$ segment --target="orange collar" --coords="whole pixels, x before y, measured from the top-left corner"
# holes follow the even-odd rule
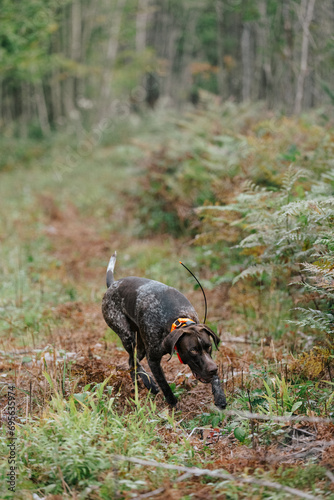
[[[171,331],[171,332],[175,330],[176,329],[189,325],[195,322],[189,318],[179,318],[172,324]],[[183,365],[183,362],[177,350],[176,345],[174,348],[177,354],[179,360]]]

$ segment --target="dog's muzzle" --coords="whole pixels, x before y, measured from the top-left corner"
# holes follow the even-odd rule
[[[200,381],[201,382],[206,384],[211,383],[213,377],[208,378],[206,379],[199,376],[196,372],[192,371],[192,373],[196,380]]]
[[[201,382],[207,384],[212,382],[214,376],[216,376],[218,372],[218,368],[217,367],[210,370],[208,376],[203,376],[199,375],[196,371],[191,368],[192,373],[195,378]]]

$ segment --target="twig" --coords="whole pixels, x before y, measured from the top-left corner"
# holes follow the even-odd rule
[[[291,457],[297,460],[303,459],[310,455],[314,455],[313,456],[322,452],[322,449],[318,449],[311,446],[303,449],[297,452],[293,453],[289,456],[286,458],[290,459]],[[279,462],[282,460],[277,460],[277,459],[274,461]],[[311,449],[312,447],[312,451]]]
[[[212,430],[211,428],[205,427],[196,427],[194,428],[193,428],[191,432],[187,437],[188,440],[193,434],[196,430]]]
[[[250,414],[253,414],[253,410],[250,396],[250,392],[248,388],[247,389],[248,398],[249,402],[249,406],[251,411]],[[247,413],[249,413],[248,411]]]
[[[316,437],[316,435],[315,434],[305,430],[305,429],[295,427],[291,426],[291,430],[295,430],[295,431],[303,433],[310,436]]]
[[[16,326],[13,322],[6,318],[2,316],[0,318],[1,321],[4,321],[14,328],[17,328],[17,324]]]
[[[129,457],[120,455],[114,455],[113,457],[115,460],[131,462],[140,465],[148,467],[157,467],[169,470],[175,470],[198,476],[202,476],[207,475],[216,478],[248,484],[253,484],[288,493],[297,497],[312,500],[319,500],[319,496],[316,497],[302,491],[273,482],[264,480],[260,480],[252,478],[247,478],[233,475],[214,470],[197,468],[197,467],[192,468],[183,466],[179,466],[165,463],[160,463],[153,460],[145,460],[133,457]]]
[[[294,445],[293,449],[300,448],[298,451],[292,452],[288,454],[276,454],[271,456],[267,461],[270,463],[275,463],[289,460],[293,458],[297,459],[301,458],[306,455],[311,448],[315,452],[322,452],[324,449],[334,445],[334,440],[329,441],[323,440],[318,441],[313,441],[308,444],[308,446],[305,446],[305,443],[302,443]],[[321,448],[318,447],[321,446]]]
[[[153,491],[150,491],[148,492],[135,497],[134,500],[139,500],[147,498],[150,498],[154,496],[164,492],[165,490],[164,486]]]
[[[319,423],[329,423],[334,424],[334,418],[309,417],[301,415],[290,416],[288,417],[283,416],[267,415],[243,411],[230,410],[225,412],[224,411],[224,415],[229,416],[238,416],[250,419],[251,418],[262,420],[268,420],[280,422],[299,422],[304,421],[302,422]]]
[[[71,489],[70,488],[64,479],[61,469],[58,465],[57,467],[60,477],[63,487],[63,489],[66,495],[66,490],[68,490],[68,493],[71,493]]]
[[[333,445],[334,445],[334,440],[313,440],[315,441],[311,441],[307,442],[308,445],[309,446],[303,449],[320,446],[323,448],[327,448]],[[299,446],[301,447],[305,447],[305,442],[297,445],[294,445],[294,449]],[[298,450],[301,451],[303,450]]]
[[[325,473],[328,478],[329,478],[332,483],[334,483],[334,475],[331,471],[327,470]]]
[[[29,393],[29,413],[31,416],[32,412],[32,381],[30,380],[29,386],[30,384],[29,390],[30,388]]]
[[[22,355],[23,354],[29,354],[33,352],[33,349],[22,349],[24,350],[6,351],[0,350],[0,355],[7,356],[14,356],[14,355],[18,357]],[[2,319],[1,317],[0,320]]]

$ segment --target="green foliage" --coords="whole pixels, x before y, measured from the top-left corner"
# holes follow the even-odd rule
[[[210,412],[212,413],[203,413],[188,421],[182,422],[182,426],[186,429],[191,431],[197,427],[210,426],[213,428],[219,427],[223,423],[225,418],[223,414],[220,414],[215,411]]]
[[[42,277],[49,267],[56,268],[57,262],[52,258],[46,256],[47,242],[45,238],[34,238],[31,233],[25,246],[18,247],[17,236],[14,232],[8,237],[7,242],[12,247],[1,246],[0,251],[1,260],[0,273],[2,284],[0,295],[0,314],[1,338],[5,339],[13,336],[23,345],[32,342],[34,346],[43,335],[55,324],[55,320],[50,313],[50,304],[68,301],[68,295],[59,282],[50,278],[47,282]],[[0,230],[5,231],[4,221],[0,220]],[[11,224],[11,219],[7,218],[6,224]]]
[[[242,443],[244,442],[247,434],[245,429],[242,427],[236,427],[234,430],[234,435],[236,439]]]
[[[240,163],[247,153],[248,146],[245,140],[232,136],[227,133],[218,134],[213,130],[208,132],[206,120],[200,113],[175,122],[177,130],[166,131],[166,144],[150,157],[147,163],[144,176],[142,177],[140,195],[138,199],[140,220],[144,231],[163,233],[167,232],[176,236],[187,233],[193,234],[195,222],[194,209],[199,205],[215,203],[217,199],[216,184],[218,178],[232,178],[240,173]],[[228,109],[223,108],[220,114],[229,113]]]
[[[147,174],[142,185],[146,196],[140,199],[141,205],[139,215],[141,221],[150,232],[167,232],[175,236],[181,235],[188,230],[193,208],[198,204],[208,198],[213,200],[210,175],[200,161],[197,154],[192,156],[188,153],[182,153],[175,158],[175,152],[165,151],[153,158],[147,170]]]
[[[32,490],[38,487],[42,492],[56,494],[62,491],[64,480],[70,488],[77,487],[84,491],[89,487],[95,486],[109,492],[117,487],[122,491],[139,489],[149,481],[158,482],[161,475],[129,468],[126,462],[117,462],[117,470],[112,474],[113,465],[112,455],[117,454],[142,457],[161,460],[162,454],[167,452],[166,458],[174,462],[177,454],[177,461],[183,464],[189,455],[188,446],[177,443],[168,446],[168,450],[157,434],[157,427],[165,424],[165,417],[158,417],[156,406],[151,402],[137,405],[134,411],[119,415],[113,408],[113,401],[108,394],[107,378],[102,384],[98,384],[93,387],[86,386],[83,393],[74,395],[66,403],[57,392],[51,403],[50,411],[43,418],[21,425],[17,432],[17,445],[19,469],[17,488],[21,490]],[[5,433],[1,433],[0,440],[1,456],[7,456],[7,443]],[[45,373],[49,383],[53,386],[50,377]],[[173,418],[169,418],[170,423],[174,423]],[[0,473],[6,473],[3,467]]]
[[[50,56],[50,43],[52,33],[58,29],[57,18],[58,4],[49,0],[35,0],[28,2],[23,2],[18,9],[16,4],[8,0],[3,0],[1,4],[0,23],[0,58],[2,71],[4,71],[7,77],[13,77],[12,85],[18,84],[21,79],[32,82],[38,82],[51,67],[52,56]],[[60,3],[65,5],[65,0]]]
[[[331,418],[334,413],[333,400],[334,396],[332,383],[325,381],[320,381],[313,382],[304,376],[296,375],[297,370],[291,364],[288,380],[281,374],[277,375],[277,368],[274,364],[264,369],[259,369],[250,365],[250,377],[246,390],[237,389],[234,395],[229,401],[229,408],[236,411],[258,413],[268,416],[268,420],[257,420],[251,421],[240,413],[224,420],[222,432],[229,435],[232,431],[237,440],[249,446],[255,442],[261,445],[267,446],[276,442],[283,444],[290,440],[290,427],[286,421],[278,422],[269,417],[279,416],[288,418],[292,416],[307,415]],[[318,373],[316,379],[320,380]]]
[[[298,308],[301,314],[301,319],[295,323],[299,326],[311,328],[323,334],[326,338],[328,347],[333,351],[334,339],[334,322],[333,305],[334,293],[333,280],[334,274],[333,270],[334,264],[334,255],[333,248],[334,240],[329,232],[320,236],[315,243],[317,246],[313,255],[317,260],[312,263],[302,263],[305,278],[302,284],[305,294],[309,294],[316,308]],[[332,225],[333,215],[333,211],[331,207],[331,199],[329,199],[328,208],[329,215]],[[328,359],[323,359],[326,363]]]
[[[292,189],[300,172],[292,174],[288,171],[288,176],[283,179],[283,189],[279,192],[274,194],[264,190],[259,191],[255,189],[250,196],[247,192],[238,197],[237,204],[227,207],[244,214],[242,222],[243,226],[251,233],[239,243],[238,248],[249,255],[252,265],[245,270],[235,278],[234,283],[239,279],[259,275],[265,273],[280,284],[284,280],[287,285],[290,279],[303,287],[303,293],[306,300],[312,300],[318,308],[295,308],[302,313],[302,319],[296,322],[299,326],[313,329],[319,333],[324,331],[333,343],[332,286],[332,265],[333,259],[329,249],[332,245],[331,240],[331,234],[333,227],[333,199],[328,193],[327,185],[319,181],[316,185],[316,192],[322,191],[322,195],[316,194],[310,190],[302,200],[290,201],[292,194]],[[289,292],[298,295],[295,285]],[[305,282],[308,275],[310,283]],[[312,264],[315,258],[319,259]]]
[[[303,404],[303,401],[299,399],[298,395],[299,394],[292,390],[291,385],[285,381],[284,376],[280,379],[277,375],[273,380],[272,378],[268,384],[264,379],[263,382],[266,392],[263,396],[265,400],[264,404],[257,407],[257,409],[260,413],[271,414],[275,414],[285,416],[290,416],[296,412]]]
[[[279,478],[280,484],[287,485],[299,489],[307,487],[312,488],[317,481],[325,479],[326,475],[326,468],[321,466],[317,464],[311,464],[306,468],[301,468],[293,469],[291,468],[285,469],[281,466],[277,471],[277,478]]]
[[[201,43],[201,47],[205,52],[207,58],[211,65],[217,65],[217,51],[215,43],[216,42],[217,18],[216,12],[211,9],[207,9],[200,17],[198,21],[196,29],[196,33]],[[204,85],[203,88],[207,88]]]
[[[235,246],[247,267],[233,279],[233,284],[240,280],[252,279],[255,284],[259,279],[264,286],[274,283],[276,287],[288,286],[292,280],[295,285],[286,290],[296,303],[301,295],[307,300],[315,300],[317,308],[297,308],[303,315],[301,320],[296,323],[300,326],[312,328],[318,332],[323,331],[331,337],[332,333],[333,317],[331,312],[332,304],[332,255],[330,250],[333,246],[331,234],[333,229],[333,206],[332,189],[327,180],[331,174],[331,169],[319,177],[308,171],[290,166],[282,176],[280,189],[273,190],[256,185],[250,181],[245,182],[241,193],[236,196],[235,201],[224,206],[205,206],[199,210],[216,230],[220,228],[225,233],[227,225],[240,228],[240,242]],[[302,286],[302,291],[296,287],[296,283]],[[308,274],[309,282],[305,281]]]

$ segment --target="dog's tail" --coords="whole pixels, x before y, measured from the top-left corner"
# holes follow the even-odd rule
[[[114,271],[116,260],[117,253],[115,252],[111,257],[107,268],[106,279],[106,283],[108,289],[114,281]]]

